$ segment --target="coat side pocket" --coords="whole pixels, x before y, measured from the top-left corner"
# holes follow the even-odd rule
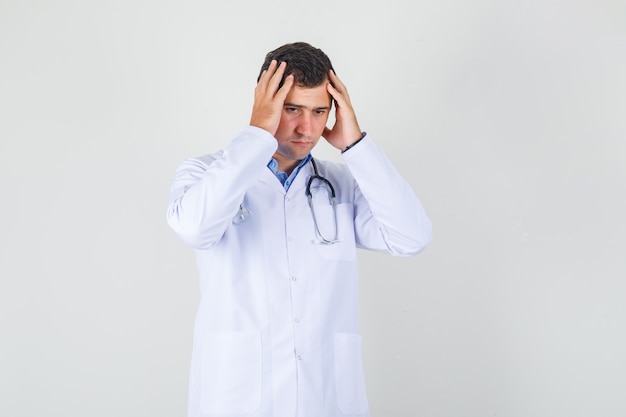
[[[201,357],[201,407],[203,412],[207,414],[243,414],[252,413],[260,407],[262,399],[262,345],[260,332],[211,332],[204,336]]]
[[[362,365],[361,342],[361,338],[358,334],[340,333],[335,333],[335,378],[337,398],[339,408],[344,415],[361,415],[367,413],[368,406],[364,376]]]

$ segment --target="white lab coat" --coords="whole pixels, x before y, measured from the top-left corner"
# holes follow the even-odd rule
[[[358,328],[358,289],[356,247],[405,256],[416,255],[430,242],[432,225],[411,188],[400,176],[383,153],[367,136],[358,144],[343,154],[344,164],[316,160],[320,174],[330,180],[336,191],[339,244],[324,245],[317,242],[312,217],[305,194],[306,182],[312,173],[311,163],[304,166],[287,192],[267,166],[278,145],[272,135],[259,128],[248,127],[221,152],[185,161],[178,169],[171,192],[168,213],[168,223],[182,240],[196,249],[200,280],[201,300],[196,318],[189,391],[189,416],[318,417],[369,416],[361,357],[361,341]],[[327,198],[315,199],[318,224],[327,238],[334,237],[332,210]],[[239,225],[232,222],[241,205],[249,210],[249,218]]]

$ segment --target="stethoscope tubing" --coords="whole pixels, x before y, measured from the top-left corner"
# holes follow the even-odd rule
[[[312,157],[310,161],[313,168],[313,174],[308,179],[305,192],[311,212],[313,220],[316,235],[319,239],[317,242],[322,244],[329,245],[339,242],[338,235],[338,223],[335,199],[336,197],[335,190],[331,182],[327,179],[320,175],[315,161]],[[311,191],[311,187],[314,180],[318,180],[327,186],[330,193],[328,194],[333,213],[333,220],[335,231],[335,235],[334,239],[327,239],[321,232],[319,228]],[[244,223],[250,215],[249,210],[241,203],[238,211],[232,221],[233,225],[238,225]]]

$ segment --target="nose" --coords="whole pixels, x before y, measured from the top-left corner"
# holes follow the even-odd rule
[[[296,131],[300,134],[304,136],[312,136],[312,115],[307,112],[303,112],[300,116],[298,121],[298,125]]]

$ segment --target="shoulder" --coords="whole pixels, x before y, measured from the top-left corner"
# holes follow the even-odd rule
[[[351,191],[356,187],[356,183],[346,163],[315,159],[317,166],[319,175],[327,179],[336,188],[349,192],[350,196],[352,193]]]
[[[322,176],[327,175],[338,175],[349,174],[348,168],[346,164],[342,162],[338,162],[325,160],[321,160],[314,157],[315,162],[317,165],[319,172]]]
[[[220,149],[220,151],[213,153],[200,156],[192,157],[185,160],[181,163],[179,169],[198,169],[205,170],[216,160],[220,158],[224,155],[224,151]]]
[[[179,165],[176,171],[176,179],[181,180],[196,180],[200,178],[208,171],[210,166],[223,155],[223,151],[218,151],[218,152],[190,158],[183,160]]]
[[[319,174],[324,177],[334,182],[345,182],[346,180],[351,182],[352,176],[348,167],[345,163],[325,160],[321,160],[315,159]]]

